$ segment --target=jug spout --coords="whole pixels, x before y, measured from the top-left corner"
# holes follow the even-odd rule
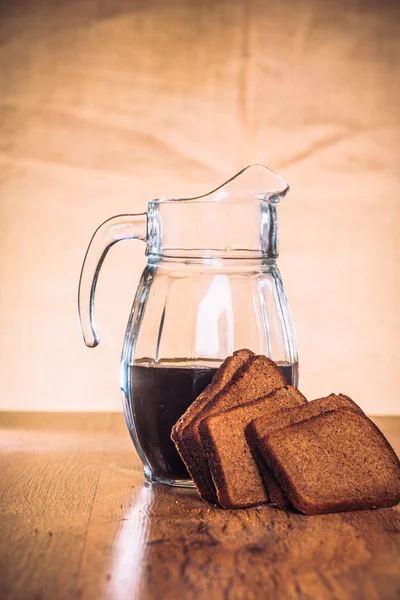
[[[247,166],[214,190],[201,197],[206,201],[210,195],[213,201],[242,201],[246,198],[248,201],[255,200],[270,203],[277,203],[289,193],[290,188],[287,182],[278,174],[264,165],[258,164],[252,164]]]

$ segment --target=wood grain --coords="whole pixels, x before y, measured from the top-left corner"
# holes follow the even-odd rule
[[[400,597],[400,513],[398,508],[313,517],[307,517],[264,506],[246,510],[226,511],[201,502],[195,491],[156,486],[144,482],[141,465],[132,446],[122,416],[118,414],[62,414],[0,413],[1,438],[0,471],[0,508],[1,512],[0,567],[1,598],[5,600],[91,599],[106,598],[118,600],[172,598],[222,600],[258,598],[328,600],[387,600]],[[398,452],[400,448],[400,418],[375,418]]]

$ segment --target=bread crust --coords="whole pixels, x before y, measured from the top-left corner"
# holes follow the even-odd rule
[[[302,513],[310,515],[396,506],[400,500],[400,465],[399,460],[389,443],[374,423],[363,414],[351,408],[344,407],[328,411],[280,429],[271,432],[264,437],[262,450],[263,455],[293,506]]]
[[[262,441],[265,436],[275,430],[280,429],[336,408],[346,407],[364,414],[359,406],[347,396],[340,394],[330,394],[328,397],[316,399],[302,406],[293,408],[287,408],[279,413],[252,421],[246,429],[246,434],[249,444],[262,472],[265,484],[269,492],[271,502],[282,508],[290,507],[290,503],[273,472],[268,466],[263,455],[263,448]]]

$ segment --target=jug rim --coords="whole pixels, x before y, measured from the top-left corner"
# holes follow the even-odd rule
[[[152,200],[150,204],[159,204],[171,202],[213,202],[234,201],[234,197],[228,192],[222,193],[224,187],[232,183],[240,176],[250,169],[260,168],[268,171],[268,175],[273,177],[280,183],[282,187],[272,191],[268,191],[248,192],[244,194],[245,196],[267,203],[279,203],[287,194],[290,190],[290,186],[283,177],[268,167],[260,163],[251,163],[242,169],[234,175],[218,186],[210,191],[202,195],[191,197],[183,197],[157,198]],[[240,201],[244,202],[242,194]],[[216,198],[214,195],[217,193]]]

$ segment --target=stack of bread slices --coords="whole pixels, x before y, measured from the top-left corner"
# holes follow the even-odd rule
[[[211,383],[182,416],[172,429],[171,436],[202,498],[226,508],[243,508],[271,501],[282,508],[292,507],[306,514],[314,514],[395,506],[400,500],[400,463],[395,453],[382,433],[353,401],[346,396],[333,394],[310,402],[295,388],[288,385],[278,366],[266,356],[257,356],[245,348],[227,358],[215,374]]]

